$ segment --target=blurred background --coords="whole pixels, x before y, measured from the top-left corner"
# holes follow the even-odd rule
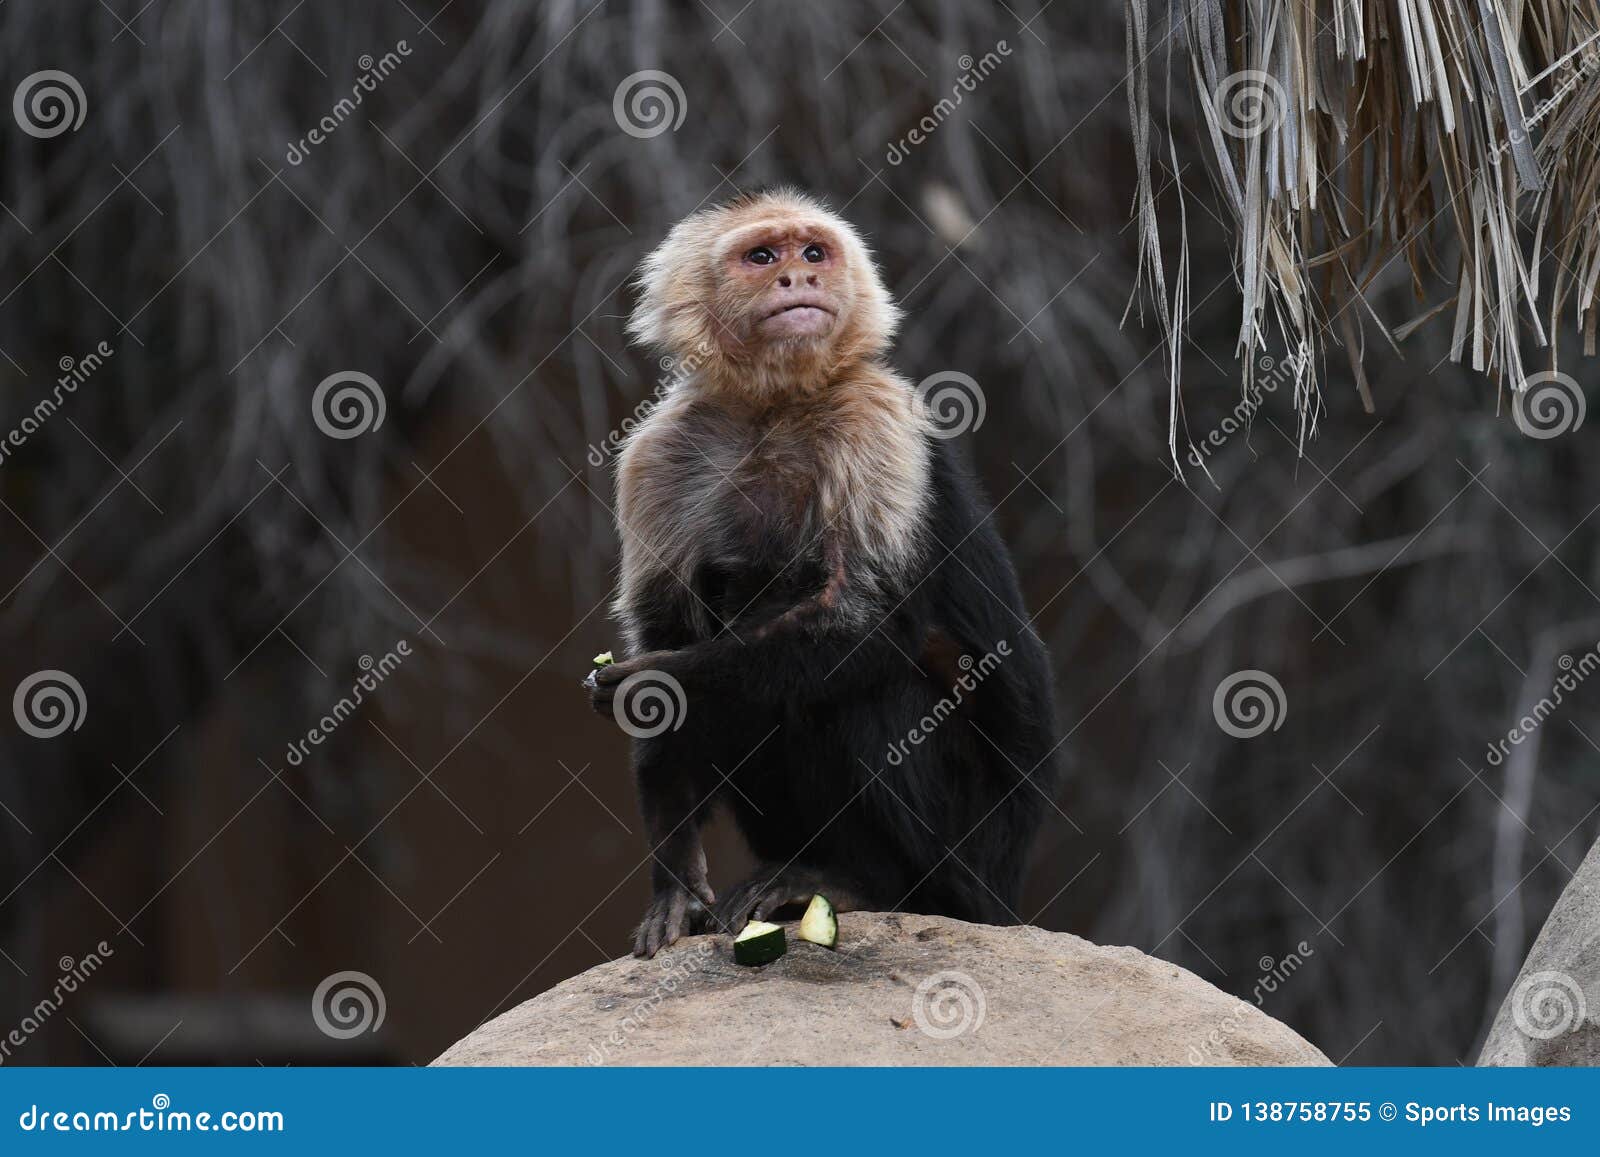
[[[820,193],[867,234],[908,317],[893,358],[905,375],[970,374],[987,399],[984,421],[966,436],[1054,661],[1068,782],[1040,837],[1020,916],[1042,926],[1158,954],[1252,1001],[1346,1063],[1469,1063],[1534,934],[1600,826],[1600,691],[1579,683],[1524,741],[1490,751],[1600,641],[1599,464],[1585,428],[1547,439],[1524,436],[1491,381],[1446,361],[1449,321],[1365,349],[1374,413],[1365,412],[1343,350],[1321,365],[1321,430],[1303,449],[1291,391],[1268,391],[1248,428],[1228,429],[1198,468],[1168,451],[1169,351],[1132,299],[1137,246],[1122,4],[585,0],[218,5],[193,0],[13,1],[0,9],[0,54],[13,114],[0,127],[0,692],[16,697],[0,731],[0,1031],[6,1063],[425,1062],[489,1017],[624,949],[649,887],[622,733],[591,713],[578,682],[619,636],[606,611],[616,569],[609,462],[618,432],[666,371],[622,337],[634,264],[687,211],[770,182]],[[1163,226],[1176,223],[1175,178],[1186,187],[1192,332],[1181,348],[1183,421],[1199,443],[1241,400],[1229,222],[1211,190],[1186,84],[1172,87],[1176,147],[1150,150]],[[1283,690],[1261,735],[1221,726],[1213,696],[1237,672],[1264,672]],[[1394,268],[1368,297],[1393,325],[1450,296]],[[355,974],[372,1012],[354,1034],[312,1008]],[[744,851],[720,826],[709,841],[714,883],[735,877]],[[29,99],[40,88],[61,93],[66,124]],[[1293,976],[1261,989],[1293,953]]]

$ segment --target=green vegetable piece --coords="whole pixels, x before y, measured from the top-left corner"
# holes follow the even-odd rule
[[[761,921],[750,921],[735,939],[733,945],[735,962],[742,965],[760,965],[772,962],[785,954],[787,950],[787,942],[784,930],[781,926]]]
[[[816,893],[812,898],[800,922],[798,934],[801,939],[829,948],[833,948],[837,945],[838,931],[837,918],[834,908],[825,896]]]

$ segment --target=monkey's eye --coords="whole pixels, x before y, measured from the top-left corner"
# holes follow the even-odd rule
[[[769,265],[777,259],[771,248],[760,246],[749,251],[744,259],[756,265]]]
[[[823,261],[826,255],[824,249],[819,245],[813,243],[809,245],[803,250],[802,255],[803,259],[810,263],[819,263]]]

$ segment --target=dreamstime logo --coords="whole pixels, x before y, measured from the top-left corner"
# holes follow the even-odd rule
[[[1240,400],[1215,428],[1197,443],[1191,444],[1188,460],[1194,467],[1203,467],[1206,459],[1219,449],[1239,430],[1249,428],[1266,397],[1286,381],[1297,379],[1309,356],[1308,349],[1277,360],[1268,355],[1262,356],[1257,363],[1259,374],[1253,376]]]
[[[682,86],[674,76],[663,71],[648,69],[630,74],[618,85],[613,97],[613,113],[617,124],[627,134],[639,139],[653,138],[668,130],[675,131],[682,125],[687,113],[687,100]]]
[[[1529,139],[1531,130],[1562,106],[1570,95],[1600,64],[1600,52],[1591,51],[1584,54],[1575,68],[1569,55],[1560,62],[1558,74],[1565,74],[1563,81],[1548,98],[1540,102],[1524,119],[1521,127],[1508,127],[1507,140],[1496,143],[1490,151],[1491,159],[1496,160],[1510,148]]]
[[[1571,376],[1554,371],[1542,371],[1527,377],[1524,389],[1513,391],[1513,416],[1517,426],[1526,436],[1540,440],[1550,439],[1580,427],[1586,414],[1586,400],[1582,389]]]
[[[17,1123],[22,1132],[66,1135],[89,1134],[189,1134],[284,1133],[286,1126],[283,1112],[271,1110],[228,1110],[218,1113],[173,1108],[173,1099],[164,1091],[150,1097],[150,1106],[123,1111],[103,1108],[53,1111],[34,1103],[20,1113]]]
[[[313,418],[319,429],[328,436],[344,441],[381,428],[386,414],[386,399],[382,389],[373,377],[359,371],[347,370],[328,375],[317,387],[312,398]]]
[[[1286,695],[1282,686],[1275,677],[1264,671],[1248,668],[1228,676],[1217,686],[1213,699],[1213,714],[1218,725],[1227,734],[1236,738],[1253,738],[1281,727],[1287,713]]]
[[[367,693],[376,691],[380,684],[389,677],[412,652],[409,641],[402,639],[392,649],[376,660],[364,653],[357,662],[362,672],[357,678],[348,695],[342,697],[306,733],[304,738],[298,738],[289,744],[286,751],[286,762],[298,768],[310,754],[310,746],[320,746],[346,720],[352,716],[364,701]]]
[[[85,383],[115,352],[108,343],[102,340],[92,349],[78,358],[65,354],[56,362],[61,373],[51,393],[40,399],[0,441],[0,463],[27,443],[61,407],[67,398],[75,394],[79,386]]]
[[[1266,998],[1276,992],[1316,954],[1313,946],[1303,940],[1279,960],[1263,954],[1257,962],[1260,973],[1248,999],[1257,1009],[1264,1009]],[[1228,1015],[1220,1019],[1200,1043],[1190,1045],[1187,1059],[1192,1066],[1226,1063],[1230,1058],[1229,1041],[1242,1027],[1249,1006],[1236,1002]]]
[[[83,88],[71,74],[57,70],[43,70],[27,76],[14,91],[13,114],[20,128],[29,135],[41,139],[52,138],[81,127],[87,113],[87,101]]]
[[[1540,971],[1523,978],[1513,992],[1512,1003],[1513,1018],[1519,1030],[1531,1038],[1546,1040],[1580,1029],[1588,1017],[1583,989],[1572,976],[1558,971]]]
[[[889,765],[898,766],[909,756],[911,746],[919,746],[936,728],[957,711],[979,684],[999,666],[1002,660],[1012,654],[1009,642],[1001,639],[994,648],[975,661],[970,654],[962,654],[956,662],[962,674],[954,679],[950,695],[943,697],[909,730],[904,738],[891,743],[886,758]]]
[[[1499,767],[1510,754],[1511,750],[1532,736],[1565,701],[1566,694],[1574,692],[1591,674],[1600,669],[1600,643],[1576,660],[1569,654],[1562,654],[1556,662],[1562,673],[1556,677],[1550,692],[1534,703],[1508,731],[1504,738],[1491,743],[1487,750],[1486,759],[1490,766]]]
[[[942,439],[949,439],[981,427],[986,417],[986,398],[979,384],[970,375],[957,371],[942,371],[924,378],[915,388],[916,397],[933,418],[932,435]]]
[[[618,686],[614,697],[613,712],[620,729],[636,739],[648,739],[681,727],[686,714],[686,696],[682,685],[671,675],[661,671],[643,670],[628,676]]]
[[[1011,55],[1013,50],[1004,39],[997,41],[995,48],[976,60],[968,53],[958,57],[957,64],[962,71],[951,91],[951,95],[941,98],[900,140],[889,145],[884,159],[893,167],[903,162],[915,146],[924,143],[955,111],[963,102],[965,95],[971,93],[1001,65],[1002,59]]]
[[[298,166],[306,159],[313,147],[325,142],[363,103],[365,95],[374,92],[380,83],[397,69],[404,58],[408,58],[412,52],[407,40],[398,40],[395,49],[375,60],[371,54],[364,54],[356,61],[362,72],[351,89],[351,96],[342,98],[335,103],[328,114],[321,117],[307,135],[289,144],[285,157],[290,166]]]
[[[632,434],[669,393],[691,378],[711,358],[714,348],[709,340],[704,340],[681,359],[668,355],[661,356],[658,364],[662,372],[652,393],[637,404],[631,413],[598,444],[591,444],[588,449],[587,460],[597,469],[618,452]]]
[[[649,1025],[661,1003],[670,997],[696,973],[703,971],[714,955],[714,942],[709,938],[703,938],[695,946],[672,953],[663,953],[655,959],[662,974],[651,993],[638,1000],[604,1040],[590,1045],[588,1063],[595,1066],[605,1064],[615,1052],[625,1047],[635,1033]]]
[[[1222,131],[1238,139],[1251,139],[1273,130],[1282,122],[1288,102],[1283,86],[1268,73],[1258,70],[1242,70],[1225,77],[1214,92],[1214,104]]]
[[[17,686],[13,699],[14,716],[22,730],[34,738],[47,739],[60,735],[70,729],[75,731],[80,728],[86,714],[86,699],[84,691],[77,679],[65,671],[47,668],[28,676]]]
[[[52,989],[25,1013],[19,1024],[0,1039],[0,1065],[10,1059],[14,1051],[21,1048],[66,1002],[68,997],[76,993],[105,962],[115,952],[107,941],[102,940],[78,961],[69,955],[62,955],[58,961],[60,975]]]
[[[318,1029],[328,1036],[337,1039],[349,1039],[369,1031],[374,1033],[381,1028],[386,1012],[386,1001],[382,988],[372,976],[361,971],[347,970],[328,975],[317,987],[312,997],[312,1017]]]
[[[958,971],[941,971],[928,976],[918,985],[913,998],[913,1017],[921,1032],[934,1039],[952,1039],[980,1029],[986,1016],[986,999],[984,991],[972,976]]]

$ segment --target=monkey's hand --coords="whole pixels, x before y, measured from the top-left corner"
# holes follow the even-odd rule
[[[670,946],[686,933],[697,931],[708,923],[710,907],[715,903],[715,897],[706,876],[703,852],[687,873],[656,891],[635,934],[633,950],[637,957],[652,958],[660,948]]]
[[[669,689],[676,680],[670,671],[677,653],[672,651],[652,651],[598,668],[592,672],[584,682],[584,687],[590,692],[591,704],[596,712],[603,715],[617,715],[616,696],[621,685],[633,675],[642,675],[641,683],[649,683],[652,673],[660,678],[660,683]],[[618,715],[619,725],[623,722],[622,716]]]

